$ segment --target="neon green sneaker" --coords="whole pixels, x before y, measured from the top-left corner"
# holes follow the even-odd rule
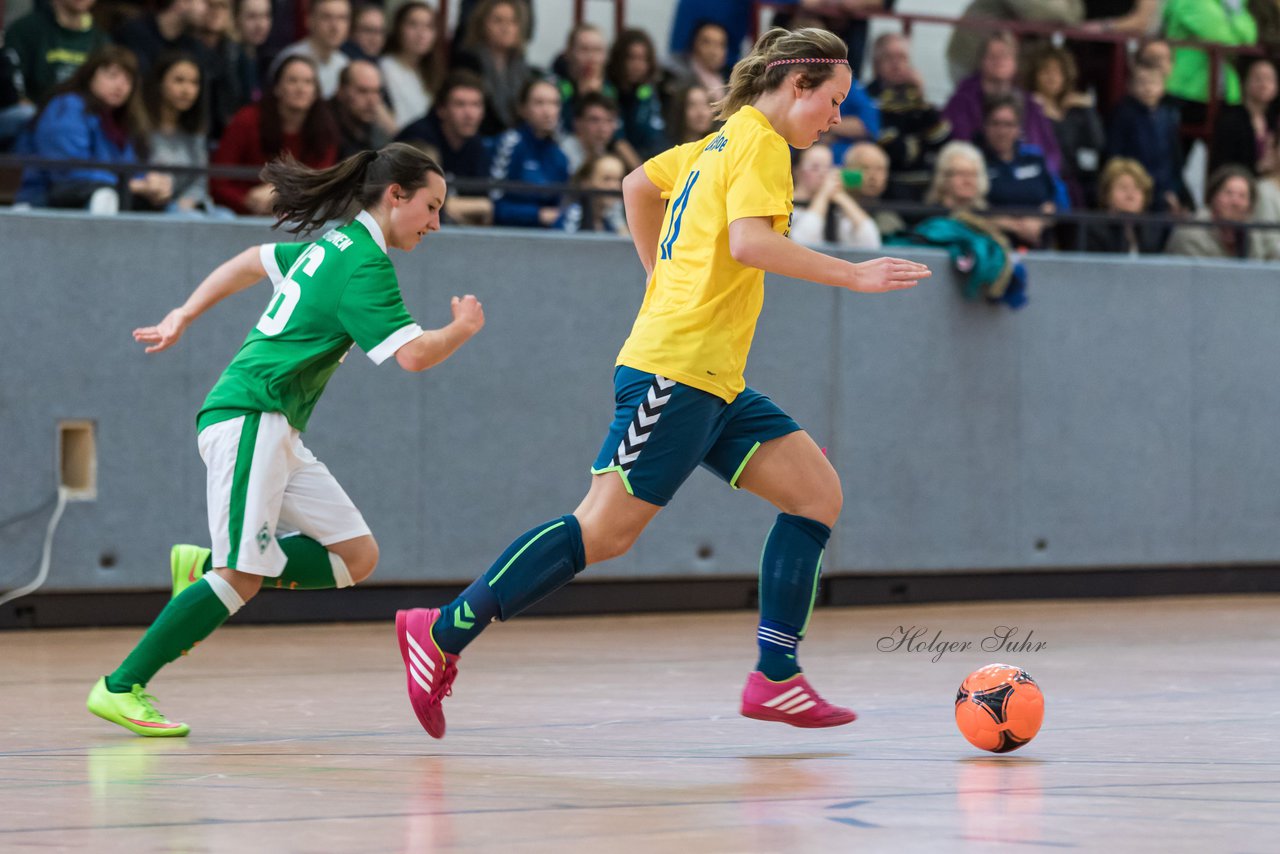
[[[182,737],[187,735],[191,729],[184,723],[175,723],[168,720],[154,706],[155,698],[145,693],[142,685],[134,684],[130,693],[113,693],[107,687],[104,676],[96,683],[89,696],[86,704],[89,711],[103,719],[121,726],[140,736],[149,737]]]
[[[192,545],[179,544],[172,547],[171,552],[172,598],[176,598],[183,591],[202,577],[206,560],[211,553],[210,549]]]

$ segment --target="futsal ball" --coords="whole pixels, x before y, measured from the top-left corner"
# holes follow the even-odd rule
[[[1033,678],[1019,667],[1003,664],[991,664],[974,671],[961,684],[955,699],[955,719],[960,732],[975,747],[997,753],[1006,753],[1017,749],[1029,742],[1039,731],[1043,719],[1044,699],[1039,687]]]

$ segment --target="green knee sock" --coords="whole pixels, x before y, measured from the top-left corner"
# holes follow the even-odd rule
[[[231,590],[230,585],[220,578],[211,583],[209,577],[203,577],[169,602],[125,660],[106,680],[108,690],[117,693],[129,692],[134,684],[146,685],[162,667],[176,659],[209,635],[229,617],[232,611],[215,590],[213,584],[225,585],[225,590]]]
[[[309,537],[298,535],[278,539],[278,543],[286,555],[288,561],[281,575],[276,579],[264,578],[264,587],[309,590],[316,590],[352,586],[353,582],[345,565],[340,558]]]

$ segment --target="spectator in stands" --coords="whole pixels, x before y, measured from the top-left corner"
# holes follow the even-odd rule
[[[980,211],[987,207],[987,195],[990,185],[984,156],[978,148],[969,142],[954,140],[945,145],[939,153],[937,164],[930,186],[925,196],[925,203],[941,205],[953,213]]]
[[[31,12],[13,22],[7,29],[4,39],[6,49],[15,55],[26,99],[36,104],[43,103],[55,87],[67,81],[92,52],[108,43],[108,37],[94,25],[91,11],[95,0],[50,0],[46,3],[37,3]]]
[[[1073,55],[1063,48],[1045,44],[1033,53],[1029,61],[1028,90],[1051,124],[1062,155],[1060,177],[1066,186],[1073,207],[1092,207],[1096,204],[1097,180],[1106,143],[1102,122],[1090,96],[1076,90],[1076,65]]]
[[[1215,124],[1209,155],[1209,171],[1214,171],[1220,166],[1232,163],[1245,166],[1255,175],[1271,172],[1276,156],[1276,130],[1278,88],[1276,67],[1269,59],[1256,58],[1249,64],[1245,73],[1241,104],[1225,105],[1220,109]]]
[[[994,208],[1038,209],[1047,215],[1068,207],[1065,190],[1050,169],[1039,149],[1021,141],[1021,99],[1011,95],[989,98],[985,112],[983,131],[979,139],[988,171],[989,187],[986,200]],[[1048,221],[1036,216],[1001,216],[997,222],[1018,244],[1030,248],[1040,248]]]
[[[137,119],[136,96],[137,64],[132,52],[119,46],[109,44],[92,53],[65,84],[58,88],[19,141],[17,152],[40,157],[124,164],[139,163],[134,144],[140,129]],[[124,202],[117,193],[119,178],[115,172],[99,169],[48,170],[25,169],[16,200],[37,207],[86,208],[95,213],[115,213]],[[166,204],[172,195],[172,179],[162,173],[142,173],[127,179],[129,193],[157,207]]]
[[[484,4],[484,0],[461,0],[459,8],[453,42],[458,45],[464,41],[469,28],[477,16],[484,17],[480,10]],[[533,37],[534,27],[534,12],[532,0],[516,0],[520,7],[521,33],[523,43],[527,45]]]
[[[1009,32],[995,32],[988,36],[982,52],[979,71],[960,82],[942,113],[951,124],[953,140],[973,140],[982,129],[984,100],[1000,95],[1013,95],[1022,100],[1023,137],[1026,142],[1040,147],[1051,169],[1056,173],[1061,163],[1061,156],[1052,126],[1037,103],[1014,83],[1017,78],[1017,42]]]
[[[576,174],[586,162],[610,154],[618,157],[630,171],[640,165],[640,159],[627,141],[619,135],[620,126],[617,105],[603,94],[595,92],[583,95],[578,100],[578,113],[573,122],[574,132],[560,141],[560,147],[566,156],[569,173]]]
[[[596,195],[566,204],[557,223],[557,227],[569,233],[574,233],[587,231],[608,233],[625,236],[629,235],[621,195],[623,179],[628,170],[621,159],[614,155],[606,153],[588,160],[574,174],[572,183],[575,188],[613,192],[615,196]]]
[[[36,112],[34,105],[27,99],[22,87],[22,78],[18,68],[16,55],[3,47],[3,30],[0,30],[0,152],[8,151],[13,143]]]
[[[1099,178],[1099,202],[1107,213],[1118,215],[1137,216],[1147,212],[1153,197],[1154,182],[1140,162],[1130,158],[1112,158],[1105,166]],[[1164,229],[1159,226],[1122,222],[1091,222],[1084,227],[1084,250],[1091,252],[1117,253],[1130,255],[1160,253],[1164,244]]]
[[[890,161],[885,151],[876,143],[862,142],[854,145],[846,152],[843,162],[845,173],[845,182],[853,199],[864,209],[878,204],[886,191],[890,175]],[[900,215],[891,210],[880,210],[870,214],[881,236],[887,236],[903,231],[907,226]]]
[[[561,124],[564,132],[571,132],[578,113],[578,100],[589,93],[603,94],[616,102],[616,92],[604,76],[608,49],[603,33],[593,24],[584,22],[575,26],[570,32],[556,82],[561,94]]]
[[[235,36],[231,4],[231,0],[206,0],[206,15],[195,31],[205,50],[204,83],[208,91],[209,131],[215,139],[220,137],[231,117],[236,111],[252,100],[252,82],[256,75],[252,62]]]
[[[1180,225],[1173,230],[1165,250],[1169,254],[1213,258],[1245,258],[1259,260],[1276,258],[1276,244],[1256,229],[1247,229],[1237,225],[1251,222],[1257,195],[1255,180],[1247,168],[1236,165],[1226,165],[1218,169],[1209,177],[1206,188],[1207,210],[1200,211],[1195,218],[1201,221],[1216,220],[1223,224],[1211,226]]]
[[[203,24],[207,11],[207,0],[159,0],[153,12],[145,13],[126,22],[117,29],[114,36],[116,42],[132,51],[137,58],[140,73],[145,74],[160,54],[170,51],[184,52],[197,57],[206,72],[209,59],[202,44],[195,34]]]
[[[521,124],[499,137],[496,144],[490,176],[496,180],[548,185],[565,184],[569,178],[567,159],[555,141],[559,120],[560,97],[555,85],[545,80],[535,79],[526,84],[519,97]],[[494,190],[491,194],[494,204],[494,223],[500,225],[553,227],[560,215],[561,198],[558,191],[535,192]]]
[[[792,216],[790,235],[793,240],[811,246],[830,243],[864,249],[878,248],[881,244],[880,234],[874,222],[849,193],[844,183],[842,170],[834,166],[831,149],[824,145],[816,144],[801,152],[796,170],[795,209]]]
[[[242,49],[249,61],[243,69],[246,76],[242,82],[243,90],[249,93],[249,102],[257,101],[261,96],[261,81],[260,72],[263,62],[261,48],[266,42],[272,30],[272,13],[270,0],[237,0],[235,8],[236,27]]]
[[[1164,35],[1172,40],[1188,40],[1214,42],[1227,45],[1251,45],[1256,42],[1257,32],[1256,24],[1241,0],[1168,0],[1164,12]],[[1173,67],[1166,84],[1167,94],[1178,101],[1182,122],[1186,125],[1201,125],[1206,121],[1209,78],[1209,59],[1205,50],[1188,47],[1177,47],[1173,52]],[[1238,75],[1230,58],[1223,57],[1219,69],[1221,90],[1225,104],[1237,104],[1240,99],[1240,87]]]
[[[197,60],[188,54],[166,53],[160,55],[143,83],[142,102],[149,130],[146,147],[148,164],[205,168],[208,164],[207,122],[201,69]],[[166,208],[172,212],[230,215],[230,211],[216,206],[209,193],[207,175],[168,173],[172,181],[172,199]]]
[[[390,35],[381,65],[397,131],[426,115],[432,104],[433,93],[439,88],[445,72],[444,51],[438,37],[441,30],[436,10],[421,0],[410,0],[399,7],[394,17]]]
[[[611,49],[606,68],[606,76],[616,92],[624,138],[641,158],[652,157],[668,147],[663,109],[657,85],[659,71],[653,42],[645,31],[638,29],[628,29],[619,34]]]
[[[513,127],[519,122],[520,94],[534,74],[525,61],[525,38],[526,6],[515,0],[482,0],[471,16],[461,49],[454,54],[454,66],[475,72],[484,83],[486,94],[486,117],[482,132],[489,136]]]
[[[907,39],[898,33],[885,33],[874,41],[872,55],[873,79],[867,88],[867,94],[875,100],[879,111],[880,129],[877,141],[889,157],[889,181],[885,194],[887,199],[920,201],[928,187],[940,149],[951,137],[951,127],[938,108],[925,99],[923,81],[911,63]]]
[[[212,159],[215,164],[260,167],[273,158],[287,153],[312,168],[325,168],[337,162],[338,134],[326,103],[320,96],[317,70],[314,62],[303,54],[285,57],[279,64],[260,103],[244,106],[232,119]],[[209,185],[214,200],[238,213],[263,216],[270,215],[272,192],[270,185],[252,180],[212,178]]]
[[[963,12],[960,18],[1015,22],[1022,21],[1068,25],[1077,25],[1084,19],[1085,11],[1083,0],[974,0]],[[947,57],[952,80],[958,83],[977,70],[985,53],[988,34],[981,29],[955,26],[947,50]]]
[[[492,222],[493,203],[483,190],[457,189],[453,178],[484,179],[490,175],[490,155],[479,133],[484,117],[484,94],[482,81],[475,75],[466,71],[454,71],[447,75],[440,89],[433,109],[423,118],[403,130],[397,139],[433,149],[450,182],[450,194],[445,203],[445,213],[453,221],[474,224],[488,224]]]
[[[1166,0],[1084,0],[1085,19],[1081,28],[1109,33],[1120,33],[1139,38],[1149,37],[1159,31],[1162,10]],[[1109,115],[1115,104],[1109,95],[1111,79],[1124,74],[1125,68],[1116,66],[1115,42],[1106,40],[1094,41],[1072,40],[1065,45],[1073,54],[1078,70],[1077,85],[1081,91],[1096,93],[1099,106]]]
[[[668,109],[667,121],[669,141],[672,145],[678,145],[702,139],[713,131],[717,123],[708,90],[700,84],[692,84],[678,89]]]
[[[708,92],[713,100],[719,99],[725,92],[728,80],[729,33],[724,26],[714,20],[703,20],[694,27],[688,54],[673,57],[672,66],[678,80],[685,85],[699,84]]]
[[[1160,38],[1154,38],[1143,41],[1134,55],[1134,65],[1144,65],[1156,68],[1161,72],[1163,81],[1167,81],[1172,72],[1173,62],[1173,52],[1172,47],[1167,40]]]
[[[351,17],[351,0],[310,0],[307,17],[308,36],[284,48],[273,62],[272,71],[277,71],[284,59],[300,55],[311,60],[316,67],[321,98],[328,99],[336,93],[340,71],[351,61],[341,50],[349,32]]]
[[[1183,181],[1182,172],[1183,166],[1177,109],[1164,99],[1164,78],[1159,66],[1138,64],[1130,74],[1130,93],[1115,109],[1108,132],[1107,158],[1126,157],[1138,160],[1155,181],[1152,206],[1155,211],[1179,213],[1190,207],[1190,196]]]
[[[678,0],[673,18],[668,54],[673,57],[686,57],[692,50],[695,35],[702,24],[709,21],[718,24],[726,34],[726,55],[723,62],[723,68],[731,68],[739,60],[743,42],[747,37],[754,6],[753,0]]]
[[[381,6],[373,2],[363,2],[353,8],[349,39],[343,44],[341,49],[351,60],[362,59],[377,64],[385,49],[388,36],[386,14]]]
[[[382,99],[383,79],[377,64],[361,59],[352,61],[339,75],[339,89],[329,104],[339,135],[338,156],[339,161],[364,150],[378,150],[390,141],[390,135],[380,123],[384,110]]]

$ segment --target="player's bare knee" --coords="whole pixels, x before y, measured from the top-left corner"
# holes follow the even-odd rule
[[[380,551],[376,542],[371,541],[368,547],[362,550],[353,562],[349,564],[349,569],[353,583],[361,583],[372,575],[377,566],[380,556]]]
[[[583,540],[587,563],[592,564],[609,560],[620,556],[629,551],[636,539],[636,534],[626,531],[607,530],[596,532],[589,536],[584,532]]]

